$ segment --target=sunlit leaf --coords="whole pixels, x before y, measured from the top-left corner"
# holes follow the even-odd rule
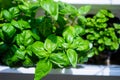
[[[83,6],[78,9],[79,14],[86,14],[90,11],[91,7],[92,6]]]
[[[57,36],[53,35],[49,35],[51,36],[48,36],[46,40],[45,39],[44,48],[50,53],[56,49],[57,47]]]
[[[68,49],[67,51],[67,55],[69,60],[73,67],[76,67],[78,58],[78,56],[75,50],[71,49]]]
[[[42,8],[46,11],[56,20],[58,19],[58,3],[53,1],[54,0],[44,0],[40,1],[40,4]]]
[[[35,71],[35,75],[34,80],[40,80],[50,72],[52,68],[52,63],[49,61],[45,60],[41,60],[37,63]]]
[[[60,67],[63,67],[68,65],[69,63],[69,61],[67,55],[64,53],[54,53],[50,55],[50,59],[52,62]]]

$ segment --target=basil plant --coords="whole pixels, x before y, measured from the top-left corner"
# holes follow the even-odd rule
[[[94,15],[90,17],[89,16],[85,19],[87,20],[86,27],[86,36],[85,34],[86,39],[87,39],[91,42],[93,43],[94,49],[96,49],[96,54],[97,54],[104,51],[113,51],[118,49],[119,48],[120,40],[119,35],[120,35],[119,31],[120,29],[118,28],[120,25],[120,24],[118,24],[119,22],[115,20],[115,16],[109,11],[104,9],[99,10],[95,15]]]
[[[19,66],[28,67],[36,67],[35,69],[35,73],[34,80],[40,80],[48,74],[52,69],[53,68],[63,68],[71,66],[75,68],[78,63],[83,63],[87,61],[88,59],[94,55],[95,55],[97,49],[100,51],[104,50],[103,47],[106,46],[112,50],[117,49],[120,41],[116,35],[115,30],[119,35],[120,31],[119,24],[115,23],[113,24],[114,28],[111,28],[105,29],[107,26],[106,21],[108,21],[108,17],[113,17],[113,15],[103,10],[107,13],[103,14],[102,13],[102,11],[92,18],[89,18],[85,16],[89,11],[91,8],[91,6],[83,6],[79,8],[77,8],[71,5],[64,3],[60,2],[56,2],[52,0],[35,0],[37,1],[31,0],[12,0],[10,5],[6,6],[0,8],[0,60],[1,64],[10,66],[11,67],[21,67]],[[38,14],[39,10],[43,12],[43,16]],[[99,30],[100,34],[95,31]],[[103,17],[104,18],[99,17],[102,15]],[[98,41],[95,39],[99,39]],[[100,46],[97,44],[101,44]],[[97,45],[97,47],[94,46]]]

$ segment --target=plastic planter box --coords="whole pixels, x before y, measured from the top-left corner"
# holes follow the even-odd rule
[[[42,80],[81,80],[79,79],[84,80],[96,80],[96,78],[100,80],[119,80],[120,76],[120,66],[118,65],[105,66],[101,65],[78,65],[77,68],[69,68],[57,69],[53,69],[48,76],[47,76]],[[0,80],[33,80],[34,78],[34,74],[35,68],[22,68],[24,67],[16,68],[10,68],[6,66],[0,66]]]

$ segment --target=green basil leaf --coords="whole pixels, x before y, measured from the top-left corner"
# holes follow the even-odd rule
[[[118,30],[117,33],[120,34],[120,30]]]
[[[75,31],[77,36],[80,35],[84,35],[85,33],[85,29],[82,27],[77,25],[73,27],[75,28]]]
[[[28,45],[26,49],[26,54],[30,55],[28,56],[33,56],[32,49],[32,45]]]
[[[13,46],[9,47],[9,51],[5,54],[8,54],[5,56],[6,60],[4,59],[7,65],[11,66],[15,66],[13,65],[18,61],[19,61],[18,55],[14,53],[18,50],[18,47],[15,45],[11,45]]]
[[[95,40],[95,38],[93,34],[88,34],[87,37],[88,40]]]
[[[38,32],[37,28],[33,28],[32,31],[32,37],[36,40],[40,40],[39,31]]]
[[[3,10],[2,13],[5,19],[9,21],[13,18],[12,17],[9,11],[5,10]]]
[[[67,15],[77,15],[78,11],[77,13],[77,8],[71,5],[64,3],[61,2],[59,3],[60,7],[60,14]]]
[[[105,17],[106,18],[98,18],[96,21],[96,22],[103,23],[108,21],[109,19]]]
[[[11,23],[14,27],[20,30],[27,29],[31,28],[28,22],[21,19],[21,20],[18,21],[12,20]]]
[[[19,49],[15,52],[15,56],[18,56],[16,57],[23,60],[25,57],[25,55],[26,51],[24,50]]]
[[[7,61],[6,61],[9,66],[14,66],[14,65],[18,60],[19,62],[19,58],[15,55],[13,55],[13,56],[8,58]],[[11,53],[10,51],[9,55]]]
[[[0,12],[0,20],[3,20],[3,14],[4,13]],[[0,26],[1,28],[1,23]]]
[[[78,58],[78,56],[75,50],[71,49],[68,49],[67,51],[67,55],[69,60],[73,67],[76,67]]]
[[[79,14],[86,14],[90,11],[91,7],[92,6],[82,6],[84,7],[80,7],[78,10]]]
[[[62,36],[63,34],[64,39],[69,43],[72,43],[75,36],[75,32],[74,28],[70,26],[71,27],[68,27],[64,30]]]
[[[109,11],[105,9],[102,9],[97,13],[102,14],[103,14],[108,17],[113,18],[114,18],[114,15]],[[99,17],[100,17],[100,16],[99,15]]]
[[[23,61],[23,65],[24,67],[28,67],[33,66],[33,63],[31,59],[27,56],[25,56],[25,60]]]
[[[27,46],[33,43],[34,41],[34,39],[32,37],[32,32],[29,30],[24,30],[22,33],[18,34],[17,33],[16,40],[18,45],[22,45]]]
[[[69,48],[71,44],[67,43],[64,43],[62,44],[63,48],[68,49]]]
[[[97,32],[94,32],[94,36],[96,40],[98,40],[100,36],[101,35]]]
[[[10,49],[13,55],[19,48],[17,47],[18,46],[13,44],[10,48]],[[20,48],[24,50],[26,48]],[[23,47],[23,46],[22,45],[22,47]]]
[[[9,10],[9,11],[11,14],[12,18],[13,18],[19,15],[19,13],[18,15],[19,11],[18,7],[11,7]]]
[[[99,52],[100,51],[103,51],[105,48],[106,47],[102,45],[98,47]]]
[[[115,17],[114,14],[113,14],[110,12],[108,12],[108,17],[113,18]]]
[[[74,49],[78,47],[79,45],[83,40],[81,37],[76,37],[73,42],[70,46],[70,48]]]
[[[50,53],[56,49],[57,47],[57,36],[53,35],[49,35],[51,36],[48,36],[46,40],[45,39],[44,48]]]
[[[95,15],[96,17],[105,18],[105,15],[99,12]]]
[[[21,45],[21,43],[23,40],[23,39],[20,34],[16,34],[18,35],[15,37],[17,45]]]
[[[11,38],[15,35],[16,31],[16,29],[9,23],[5,23],[2,28],[4,36],[4,38],[10,39]]]
[[[97,23],[96,26],[97,27],[100,29],[103,28],[105,29],[106,28],[108,24],[106,23]]]
[[[18,22],[21,28],[22,27],[25,29],[31,28],[31,27],[27,21],[21,19],[21,20],[18,21]]]
[[[19,8],[23,11],[28,11],[29,9],[29,7],[25,5],[18,5]]]
[[[36,35],[38,34],[32,33],[32,37],[36,40],[40,40],[40,36]]]
[[[96,55],[100,54],[99,53],[98,48],[94,47],[93,50]]]
[[[86,24],[88,27],[94,27],[96,23],[95,19],[93,18],[89,18],[88,16]]]
[[[118,41],[120,45],[120,38],[118,38]]]
[[[26,46],[32,44],[34,40],[33,40],[31,31],[27,30],[25,32],[24,30],[22,36],[24,39],[24,45]]]
[[[32,48],[36,48],[38,50],[44,50],[44,46],[43,42],[37,41],[32,44]]]
[[[111,50],[117,50],[119,47],[119,43],[115,42],[113,42],[111,48]]]
[[[103,38],[99,38],[101,39],[98,39],[98,43],[100,44],[104,43],[104,39]]]
[[[120,29],[120,24],[117,24],[115,23],[113,24],[115,29]]]
[[[39,8],[40,4],[39,6],[39,0],[33,1],[35,0],[31,0],[29,6],[31,11],[32,10],[33,11]]]
[[[94,56],[95,54],[93,48],[92,50],[88,52],[87,57],[90,58]]]
[[[54,0],[42,0],[40,3],[41,7],[46,11],[56,20],[58,19],[58,3],[53,1]]]
[[[4,35],[2,29],[0,29],[0,39],[3,40],[4,40]]]
[[[83,64],[84,63],[88,61],[88,57],[86,56],[87,57],[83,56],[85,57],[82,56],[80,57],[79,58],[79,63]]]
[[[64,39],[62,37],[58,36],[57,37],[57,41],[58,47],[62,47],[63,45],[63,43],[65,43]]]
[[[52,68],[52,63],[49,61],[43,60],[41,60],[37,63],[35,71],[35,76],[34,80],[40,80],[50,72]]]
[[[78,21],[77,19],[78,24],[82,26],[82,27],[85,26],[86,23],[88,23],[87,20],[88,19],[84,16],[80,16],[82,15],[78,16]]]
[[[44,49],[44,44],[42,42],[38,41],[36,41],[32,46],[32,50],[34,54],[40,58],[43,58],[49,56],[46,54],[48,54]]]
[[[18,29],[23,30],[23,28],[19,23],[18,21],[12,20],[11,23],[14,27]]]
[[[69,63],[69,61],[67,55],[64,53],[54,53],[50,55],[50,59],[52,62],[60,67],[63,67],[68,65]]]
[[[104,37],[104,41],[105,45],[109,46],[113,43],[110,38],[106,37]]]
[[[77,50],[80,51],[88,51],[89,50],[91,46],[90,47],[90,42],[86,40],[81,41],[78,45]]]
[[[111,39],[114,41],[118,40],[117,39],[117,37],[115,33],[116,32],[110,32]]]
[[[104,30],[107,31],[108,29],[108,32],[114,32],[115,29],[112,27],[109,28]]]

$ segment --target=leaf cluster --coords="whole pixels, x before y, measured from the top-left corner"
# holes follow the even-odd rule
[[[120,24],[117,24],[117,20],[115,24],[115,21],[110,22],[112,21],[109,21],[113,19],[113,21],[115,17],[110,11],[103,9],[102,9],[94,15],[90,17],[89,15],[86,19],[87,21],[86,25],[86,29],[85,31],[86,33],[85,38],[92,42],[93,46],[97,49],[96,53],[97,51],[97,54],[103,51],[110,51],[117,50],[119,47],[119,43],[120,45],[119,40],[119,35],[118,37],[119,33],[119,29],[118,28]]]

